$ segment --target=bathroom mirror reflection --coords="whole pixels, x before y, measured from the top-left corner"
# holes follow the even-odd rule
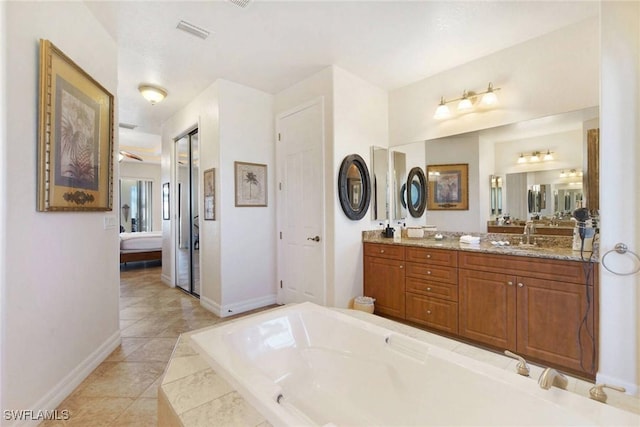
[[[576,209],[584,206],[583,185],[581,172],[568,173],[562,169],[546,171],[539,171],[523,173],[507,174],[506,184],[507,204],[508,213],[514,219],[537,219],[545,217],[553,217],[557,219],[570,219],[572,212]]]
[[[406,195],[403,198],[403,190],[406,194],[406,180],[407,175],[406,166],[406,153],[398,151],[393,151],[392,154],[393,167],[392,180],[394,213],[393,218],[395,220],[401,220],[407,217]]]
[[[497,216],[507,214],[524,220],[528,215],[527,184],[517,200],[509,193],[507,176],[520,173],[539,172],[555,170],[568,172],[573,169],[583,172],[583,190],[585,207],[588,193],[597,196],[597,179],[588,179],[599,163],[587,150],[587,136],[590,130],[599,128],[599,107],[594,107],[568,112],[463,134],[453,135],[433,140],[421,141],[390,147],[391,152],[406,153],[405,163],[409,167],[451,163],[451,159],[469,164],[469,179],[470,201],[469,211],[456,213],[432,211],[427,212],[428,222],[443,230],[474,232],[487,232],[486,223],[491,220],[495,221]],[[502,213],[497,212],[498,206],[491,192],[490,179],[491,175],[503,177],[502,188]],[[403,207],[395,193],[391,208],[395,219]],[[548,150],[554,159],[545,161],[542,155],[538,161],[531,161],[531,155],[536,151],[546,154]],[[518,214],[509,206],[517,202],[523,206]],[[552,206],[554,193],[548,193],[547,205]],[[517,163],[521,154],[526,158],[527,163]],[[537,183],[553,185],[554,180]],[[452,221],[452,215],[456,215],[456,220]],[[594,164],[588,166],[590,159]]]
[[[153,206],[152,201],[153,188],[151,180],[142,180],[134,178],[120,178],[120,232],[139,232],[152,231]]]
[[[503,212],[502,204],[503,202],[502,192],[503,182],[503,176],[491,175],[490,180],[490,187],[491,189],[490,193],[491,203],[491,215],[501,215]]]
[[[388,183],[389,167],[389,163],[388,150],[385,148],[373,146],[371,148],[372,189],[371,202],[371,212],[372,220],[384,221],[389,219],[389,187]]]

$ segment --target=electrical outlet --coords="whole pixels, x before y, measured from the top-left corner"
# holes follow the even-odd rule
[[[104,217],[104,229],[111,229],[116,227],[116,217],[112,215],[108,215]]]

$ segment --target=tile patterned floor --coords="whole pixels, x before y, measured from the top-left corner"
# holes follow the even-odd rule
[[[97,426],[133,426],[140,427],[157,425],[157,389],[164,369],[179,335],[184,332],[210,326],[222,320],[201,307],[198,300],[177,289],[168,287],[160,281],[161,267],[139,269],[128,268],[121,271],[120,320],[122,343],[111,355],[88,376],[59,407],[60,411],[66,409],[70,411],[70,419],[65,421],[46,421],[39,425],[45,427],[76,426],[88,427]]]

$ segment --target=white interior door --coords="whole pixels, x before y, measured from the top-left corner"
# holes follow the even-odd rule
[[[325,305],[325,275],[323,145],[324,138],[323,125],[323,101],[319,99],[279,116],[277,124],[278,134],[277,150],[279,191],[278,192],[278,221],[280,236],[278,243],[278,271],[279,279],[278,302],[287,303],[308,301]]]

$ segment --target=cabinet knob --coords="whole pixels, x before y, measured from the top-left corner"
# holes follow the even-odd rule
[[[512,281],[508,281],[507,283],[509,286],[513,286],[513,282]]]
[[[427,310],[426,312],[427,314],[431,314],[431,310]]]
[[[427,271],[427,275],[431,275],[432,274],[431,271]]]
[[[521,284],[519,281],[518,286],[518,287],[522,288],[524,286],[522,282]]]
[[[429,287],[427,287],[427,291],[431,291],[431,288]]]
[[[428,253],[426,257],[428,258],[431,258],[431,255],[429,254]]]
[[[384,253],[384,249],[382,249],[381,248],[380,253]]]
[[[399,268],[402,269],[403,269],[403,265],[400,265]]]

